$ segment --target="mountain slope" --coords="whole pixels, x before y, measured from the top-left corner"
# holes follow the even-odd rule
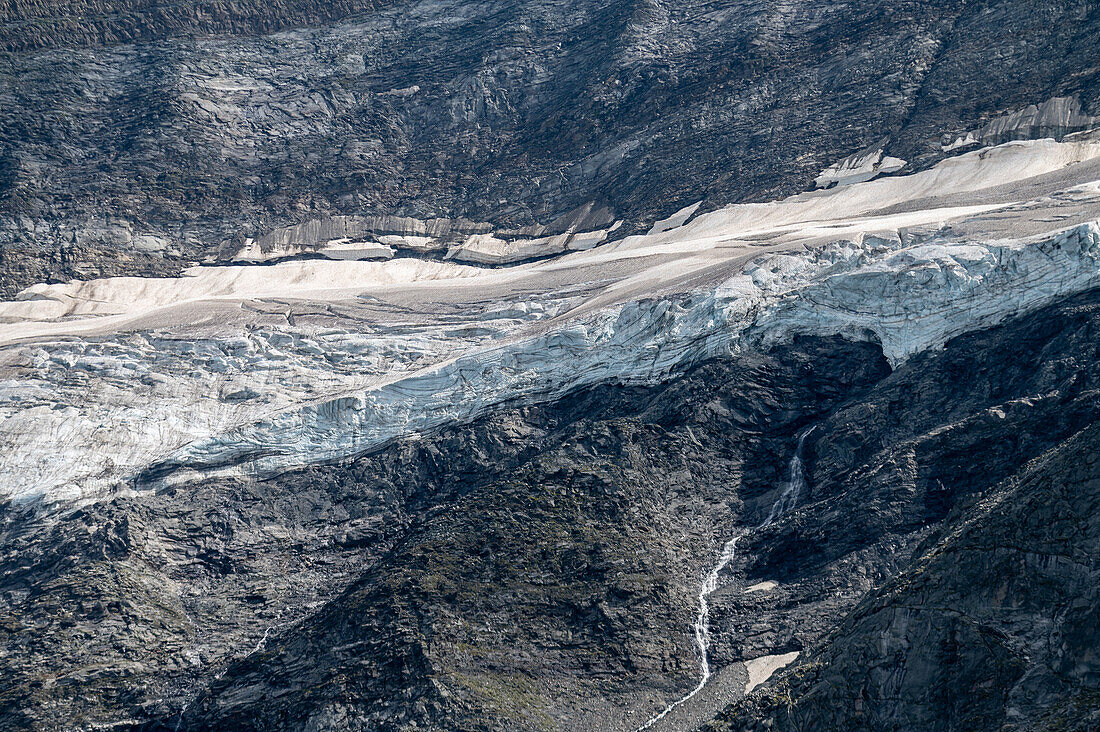
[[[280,0],[276,3],[155,0],[0,0],[0,680],[0,729],[24,730],[784,730],[1090,730],[1100,725],[1096,632],[1100,431],[1100,6],[1088,0],[684,0]]]
[[[602,387],[548,406],[511,411],[393,447],[356,463],[314,468],[255,485],[218,482],[99,504],[42,526],[33,517],[7,514],[5,588],[22,623],[39,623],[38,642],[5,659],[7,678],[22,679],[5,695],[8,723],[37,728],[66,728],[65,719],[175,728],[182,702],[209,683],[209,692],[186,707],[180,727],[349,728],[533,729],[578,725],[630,730],[695,683],[697,663],[690,629],[698,577],[721,542],[760,519],[777,496],[797,428],[817,424],[807,446],[809,492],[796,509],[772,527],[747,535],[713,599],[713,668],[780,653],[838,647],[831,628],[861,627],[843,619],[875,585],[916,572],[936,589],[960,576],[968,603],[978,578],[995,579],[982,562],[954,558],[951,573],[928,572],[926,550],[961,521],[994,531],[980,502],[998,495],[1000,482],[1095,420],[1099,410],[1095,347],[1100,305],[1094,293],[951,343],[891,373],[874,348],[821,340],[705,366],[663,387]],[[1078,677],[1089,679],[1087,619],[1075,611],[1063,623]],[[1043,519],[1066,546],[1065,553],[1089,552],[1089,536]],[[944,671],[969,680],[972,666],[940,659]],[[103,575],[120,587],[117,607],[104,595]],[[26,643],[14,625],[4,646]],[[848,667],[840,672],[855,683],[864,672]],[[1059,581],[1073,564],[1048,568]],[[59,617],[60,605],[85,609]],[[122,677],[129,694],[114,695]],[[743,593],[764,582],[773,588]]]
[[[769,2],[618,3],[443,1],[367,5],[320,3],[201,5],[40,5],[58,15],[34,33],[9,20],[9,47],[25,41],[50,50],[7,51],[0,59],[0,292],[10,295],[35,282],[110,275],[172,273],[207,257],[227,257],[273,229],[336,215],[394,215],[482,222],[515,238],[516,226],[545,225],[592,201],[609,208],[629,234],[700,200],[706,209],[743,200],[764,200],[806,189],[823,169],[871,145],[922,169],[945,155],[940,146],[991,119],[1058,96],[1075,96],[1096,116],[1100,81],[1094,43],[1100,11],[1085,2]],[[25,18],[26,5],[7,4],[6,16]],[[305,23],[309,26],[261,36],[250,33]],[[1072,132],[1054,123],[1031,136]],[[133,22],[133,30],[95,30]],[[90,38],[71,27],[78,17]],[[84,49],[86,39],[108,45]]]
[[[1094,424],[1041,456],[982,497],[970,510],[954,515],[901,574],[868,597],[802,666],[796,666],[774,691],[728,711],[706,729],[882,730],[886,729],[967,730],[971,729],[1090,730],[1100,723],[1100,689],[1097,685],[1097,554],[1100,544],[1097,522],[1098,432]]]

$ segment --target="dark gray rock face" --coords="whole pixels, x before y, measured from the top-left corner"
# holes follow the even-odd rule
[[[1100,113],[1100,74],[1094,39],[1100,30],[1100,11],[1091,3],[1058,0],[983,2],[724,2],[458,1],[316,3],[303,0],[284,3],[0,3],[0,125],[0,294],[9,295],[30,283],[113,274],[173,273],[186,263],[239,249],[245,238],[332,215],[398,215],[470,219],[504,229],[544,223],[594,201],[626,221],[618,235],[643,228],[687,204],[705,200],[704,209],[740,200],[759,200],[806,189],[823,168],[879,140],[914,170],[944,156],[941,145],[991,120],[1057,96],[1077,96],[1084,116]]]
[[[684,377],[652,389],[599,386],[556,403],[502,412],[344,464],[309,468],[265,482],[220,481],[113,500],[61,516],[37,517],[5,508],[0,587],[4,610],[0,720],[11,729],[66,729],[95,724],[148,729],[633,729],[696,684],[698,668],[691,631],[699,579],[727,538],[759,523],[776,497],[799,430],[817,424],[806,445],[809,492],[781,522],[746,534],[712,601],[712,667],[734,680],[737,662],[799,649],[801,666],[713,722],[734,730],[767,723],[794,729],[922,729],[1089,728],[1095,704],[1095,425],[1100,409],[1100,295],[1094,292],[917,357],[891,373],[875,347],[818,339],[700,366]],[[767,591],[744,591],[765,581],[777,584]]]
[[[1093,730],[1100,724],[1100,675],[1096,658],[1099,598],[1098,583],[1100,544],[1097,492],[1100,487],[1100,433],[1095,424],[1047,452],[952,516],[919,551],[916,560],[883,588],[869,595],[805,663],[787,674],[773,692],[730,709],[706,729],[878,730],[889,729],[954,730],[997,729],[1022,730]]]
[[[75,48],[178,37],[190,37],[217,34],[240,34],[251,35],[274,32],[288,27],[318,24],[351,14],[385,7],[386,2],[374,0],[329,0],[325,3],[306,0],[278,0],[271,2],[204,0],[187,3],[167,2],[163,0],[110,0],[106,2],[94,0],[9,0],[0,7],[0,50],[13,52],[42,49]]]
[[[1078,301],[992,332],[957,339],[943,355],[923,356],[884,380],[867,399],[828,418],[830,441],[819,440],[814,494],[821,500],[758,550],[752,570],[776,574],[776,563],[800,575],[822,576],[822,565],[881,536],[885,516],[895,529],[911,525],[914,539],[931,527],[910,561],[899,562],[902,571],[878,590],[867,595],[839,627],[806,648],[808,653],[771,693],[747,700],[721,717],[713,729],[871,730],[1092,729],[1097,724],[1096,597],[1100,527],[1096,518],[1098,393],[1092,361],[1096,352],[1095,306]],[[988,407],[980,410],[935,386],[966,381],[970,393],[983,394]]]

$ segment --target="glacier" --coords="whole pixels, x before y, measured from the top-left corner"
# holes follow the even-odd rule
[[[877,342],[893,366],[954,337],[1100,285],[1100,136],[1079,134],[1056,140],[1014,142],[953,157],[926,171],[845,185],[763,204],[739,204],[698,216],[682,211],[643,234],[503,269],[476,268],[453,260],[291,261],[260,267],[243,264],[195,267],[180,278],[123,278],[34,286],[0,307],[0,491],[11,500],[67,505],[176,482],[230,475],[270,475],[312,463],[346,459],[445,425],[474,419],[502,405],[548,400],[596,383],[650,384],[665,380],[702,361],[804,335],[834,335]]]

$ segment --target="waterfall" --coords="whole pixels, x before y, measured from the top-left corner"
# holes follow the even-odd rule
[[[806,484],[806,479],[802,457],[805,440],[816,426],[800,432],[795,452],[789,464],[788,477],[783,490],[771,508],[765,520],[758,525],[731,538],[723,547],[716,562],[704,578],[699,591],[699,610],[694,626],[695,644],[700,656],[701,678],[697,686],[686,695],[666,708],[635,731],[640,732],[651,727],[675,709],[688,701],[704,688],[711,676],[708,654],[710,643],[710,633],[709,629],[710,611],[708,596],[717,589],[720,574],[729,564],[735,556],[737,543],[745,534],[770,526],[796,505]]]

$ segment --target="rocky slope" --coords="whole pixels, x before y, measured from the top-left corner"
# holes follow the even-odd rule
[[[1100,695],[1093,658],[1097,644],[1096,556],[1100,543],[1096,517],[1098,435],[1095,424],[1046,452],[955,514],[921,549],[912,565],[863,602],[810,658],[781,678],[776,689],[724,712],[709,730],[798,729],[893,729],[962,730],[974,729],[1089,730],[1100,724]]]
[[[696,682],[697,662],[690,626],[699,576],[720,544],[767,513],[801,427],[818,425],[807,442],[808,492],[797,509],[768,529],[750,533],[713,598],[714,668],[795,650],[807,653],[824,689],[845,690],[826,673],[862,687],[871,730],[909,713],[876,684],[896,682],[897,651],[879,661],[885,676],[868,675],[860,642],[880,649],[879,635],[923,652],[948,647],[913,639],[950,631],[955,655],[913,665],[952,674],[924,714],[951,729],[974,728],[949,702],[968,693],[958,679],[999,693],[965,698],[974,715],[1005,714],[1004,693],[1024,694],[1031,705],[1013,704],[1021,725],[1056,712],[1063,693],[1085,711],[1057,712],[1085,721],[1093,675],[1088,567],[1094,556],[1086,442],[1100,410],[1096,350],[1100,297],[1091,294],[948,344],[891,372],[877,348],[821,339],[703,366],[664,387],[598,387],[547,406],[504,411],[474,423],[396,444],[371,457],[261,481],[212,482],[98,504],[43,522],[12,507],[5,512],[3,596],[7,603],[4,720],[19,728],[61,729],[86,724],[179,728],[455,729],[634,728]],[[844,705],[810,692],[794,724],[833,728]],[[958,634],[972,627],[1005,648],[1005,675],[986,688],[983,643]],[[1055,500],[1031,485],[1059,465],[1084,480],[1040,483],[1073,500]],[[1045,577],[1040,585],[985,563],[1026,561]],[[1025,650],[1062,637],[1061,666]],[[925,677],[915,670],[899,682],[925,690]],[[1047,662],[1067,691],[1048,690]],[[981,540],[1005,547],[1003,560],[981,548]],[[919,617],[908,625],[894,607],[912,607]],[[1061,548],[1028,550],[1056,536]],[[957,632],[935,618],[965,619]],[[1031,697],[1022,676],[1045,690]],[[986,605],[983,583],[999,600]],[[917,606],[900,597],[921,592]]]
[[[872,144],[918,171],[944,156],[943,144],[1055,97],[1077,97],[1079,113],[1019,117],[998,127],[997,140],[1066,134],[1100,112],[1095,44],[1100,12],[1092,3],[1062,0],[961,2],[759,2],[696,0],[688,3],[464,0],[376,3],[295,1],[284,3],[0,3],[0,129],[0,292],[9,295],[35,282],[124,274],[172,273],[209,256],[228,256],[276,229],[337,215],[464,219],[506,232],[553,221],[594,201],[625,221],[620,234],[635,232],[689,204],[704,200],[706,209],[742,200],[763,200],[809,188],[823,169]]]
[[[1100,363],[1100,11],[1093,2],[962,0],[955,2],[470,0],[223,2],[0,0],[0,728],[5,730],[935,730],[1090,730],[1100,725],[1099,619]]]
[[[865,597],[838,628],[816,643],[776,689],[726,713],[713,729],[1088,729],[1096,725],[1095,621],[1097,440],[1095,382],[1083,375],[1095,350],[1095,305],[1081,300],[1060,306],[1057,317],[1025,321],[998,334],[987,363],[955,358],[928,364],[927,383],[963,375],[977,390],[1008,400],[972,417],[956,412],[954,404],[926,405],[944,414],[933,420],[943,426],[921,436],[921,420],[879,446],[881,466],[872,478],[895,494],[917,487],[924,499],[907,507],[908,522],[943,521],[918,547],[912,561],[881,588]],[[880,497],[858,512],[847,499],[834,506],[834,531],[859,540],[871,522],[865,515],[891,508]],[[890,410],[918,385],[888,390],[889,399],[859,407],[866,419]],[[773,558],[789,552],[805,572],[804,540],[766,550]],[[867,444],[851,430],[833,454]],[[837,540],[819,531],[814,540],[835,547]],[[850,459],[844,452],[831,458],[819,454],[819,463]],[[1053,344],[1076,343],[1077,356]],[[846,478],[850,491],[864,475]],[[942,463],[933,467],[927,460],[938,453]],[[1053,389],[1039,384],[1051,377]]]

